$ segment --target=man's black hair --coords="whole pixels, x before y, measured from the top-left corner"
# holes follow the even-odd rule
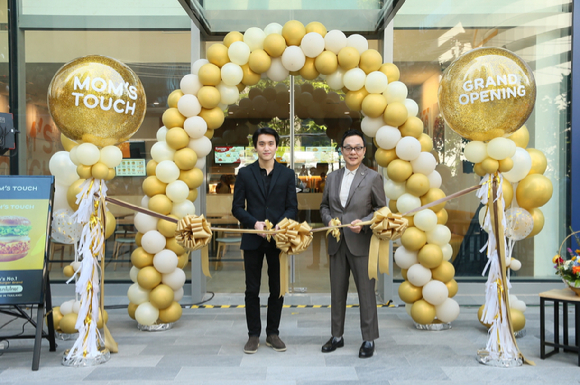
[[[357,130],[351,129],[349,130],[348,130],[343,134],[341,142],[341,147],[345,146],[344,145],[344,142],[347,137],[353,136],[357,136],[361,137],[363,143],[363,147],[366,147],[365,142],[365,140],[362,132]]]
[[[252,139],[254,147],[255,148],[257,147],[258,137],[263,134],[271,135],[275,137],[276,147],[278,147],[279,141],[279,136],[277,132],[273,129],[269,127],[262,127],[264,128],[260,128],[253,133]]]

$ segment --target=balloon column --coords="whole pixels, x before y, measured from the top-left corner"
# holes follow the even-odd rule
[[[536,96],[536,88],[532,71],[524,61],[512,52],[498,48],[479,48],[462,55],[447,68],[441,80],[439,91],[439,105],[449,127],[465,138],[471,140],[465,147],[465,157],[475,164],[474,169],[477,174],[483,177],[478,195],[485,207],[481,210],[480,224],[489,235],[487,250],[488,261],[484,273],[488,270],[488,280],[486,286],[486,302],[480,316],[480,322],[490,325],[489,338],[485,350],[480,352],[478,360],[486,364],[508,366],[522,365],[524,359],[518,348],[514,338],[515,322],[510,313],[509,276],[505,273],[508,266],[513,270],[518,270],[522,263],[510,257],[514,242],[535,235],[541,231],[544,223],[543,215],[539,208],[549,201],[552,194],[552,183],[543,174],[547,166],[546,156],[538,150],[526,149],[529,139],[529,132],[523,125],[533,110]]]
[[[76,276],[75,290],[80,299],[77,312],[61,312],[63,316],[59,323],[60,327],[69,331],[78,330],[79,336],[70,350],[66,351],[62,363],[67,366],[85,366],[106,362],[109,358],[109,348],[117,349],[105,325],[93,321],[100,319],[99,314],[104,312],[101,287],[103,278],[99,279],[99,271],[104,261],[104,240],[113,234],[115,227],[115,218],[107,209],[105,203],[107,188],[105,181],[113,179],[115,175],[114,167],[118,166],[122,159],[122,151],[115,145],[128,139],[137,131],[145,115],[146,99],[142,85],[136,74],[124,64],[114,59],[102,56],[90,55],[73,60],[59,69],[51,81],[48,91],[48,107],[53,120],[62,133],[61,140],[65,151],[57,152],[50,160],[50,171],[56,177],[55,220],[52,237],[59,242],[68,243],[79,241],[74,263],[64,268],[68,277]],[[104,326],[105,337],[104,341],[98,330],[99,325]]]

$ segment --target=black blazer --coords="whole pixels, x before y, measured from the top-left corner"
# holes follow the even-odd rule
[[[293,170],[289,169],[275,161],[270,183],[270,190],[265,192],[265,184],[260,173],[259,161],[256,161],[248,166],[240,169],[236,179],[232,207],[232,213],[246,229],[254,229],[255,222],[268,220],[275,225],[285,218],[296,220],[297,214],[297,200],[295,184],[295,176]],[[255,250],[267,241],[257,234],[242,234],[241,250]],[[276,243],[272,237],[270,243],[273,247]]]

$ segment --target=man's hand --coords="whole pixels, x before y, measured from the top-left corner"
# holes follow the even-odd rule
[[[353,232],[358,234],[362,230],[362,226],[357,226],[356,224],[360,222],[362,222],[363,221],[359,219],[355,219],[357,220],[352,221],[350,227],[349,225],[349,229]]]
[[[258,230],[264,230],[265,226],[266,226],[265,222],[261,221],[257,221],[254,226],[255,229]],[[262,234],[257,234],[264,238],[266,237],[266,234],[264,233],[260,233]]]

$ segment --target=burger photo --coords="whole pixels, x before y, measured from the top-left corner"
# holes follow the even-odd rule
[[[13,261],[25,257],[28,253],[30,249],[30,239],[28,235],[31,228],[31,222],[26,218],[18,216],[0,216],[0,261]]]

